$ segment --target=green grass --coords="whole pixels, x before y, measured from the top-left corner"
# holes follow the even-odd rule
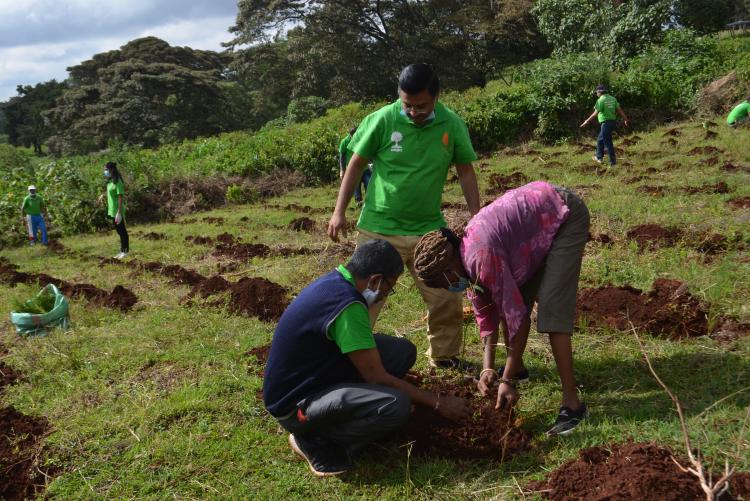
[[[62,473],[51,482],[47,494],[59,498],[325,498],[346,499],[521,498],[518,487],[574,457],[579,448],[628,440],[655,440],[681,449],[680,427],[671,403],[650,375],[631,333],[580,330],[574,337],[576,371],[592,414],[579,431],[563,439],[544,436],[560,403],[559,385],[547,339],[533,334],[526,356],[534,381],[523,388],[518,413],[523,426],[533,436],[533,449],[502,464],[410,457],[407,447],[373,445],[347,477],[323,481],[314,479],[290,451],[285,436],[255,397],[262,381],[250,370],[255,361],[243,353],[270,341],[274,325],[205,306],[184,307],[179,301],[189,288],[169,285],[163,277],[98,263],[96,256],[111,256],[118,250],[115,232],[65,238],[62,243],[83,257],[66,259],[39,247],[4,250],[1,254],[22,268],[108,289],[119,283],[135,291],[140,303],[128,314],[96,307],[83,300],[71,300],[72,330],[40,338],[22,339],[13,333],[6,310],[0,340],[10,351],[2,360],[24,374],[24,379],[7,389],[0,401],[28,414],[48,416],[56,431],[46,439],[49,462],[62,466]],[[750,244],[749,211],[729,209],[727,198],[750,195],[749,174],[723,172],[719,168],[724,159],[748,165],[747,130],[731,131],[719,125],[717,140],[705,143],[700,123],[675,124],[683,131],[678,148],[662,146],[664,129],[654,130],[620,156],[622,167],[599,175],[591,171],[590,151],[578,153],[578,146],[534,147],[540,153],[507,155],[498,153],[481,161],[480,186],[483,192],[490,174],[521,171],[531,179],[542,178],[580,191],[592,212],[592,234],[606,232],[616,241],[610,248],[592,242],[587,248],[580,286],[611,284],[648,288],[656,277],[669,277],[687,281],[691,291],[711,303],[711,316],[733,316],[750,322],[750,254],[737,247],[707,263],[687,244],[643,253],[624,237],[630,226],[649,222],[729,235],[740,234],[745,245]],[[674,342],[644,336],[645,344],[658,372],[683,402],[694,441],[713,462],[729,458],[739,469],[750,470],[750,431],[743,427],[750,398],[750,348],[750,338],[722,345],[708,338]],[[205,247],[184,244],[185,235],[215,235],[227,231],[253,242],[322,248],[329,243],[322,232],[329,213],[309,214],[319,225],[315,234],[295,233],[283,228],[299,215],[258,205],[234,206],[188,217],[197,223],[131,227],[133,257],[181,264],[207,275],[217,272],[217,261]],[[262,276],[296,291],[340,262],[321,254],[287,258],[254,259],[227,277]],[[423,352],[426,348],[423,304],[410,278],[404,277],[380,318],[379,330],[407,337]],[[298,190],[267,203],[282,206],[291,203],[331,209],[337,187]],[[710,144],[725,150],[717,167],[698,165],[705,156],[686,156],[692,146]],[[726,180],[732,194],[684,195],[678,189]],[[0,304],[9,305],[14,297],[33,297],[37,286],[0,287]],[[466,356],[479,361],[480,351],[476,326],[466,325]],[[663,185],[670,191],[662,198],[635,191],[641,185]],[[659,170],[646,180],[626,185],[623,180],[643,173],[651,166]],[[446,201],[462,200],[458,183],[447,184]],[[167,240],[147,241],[137,236],[152,231],[166,233]],[[202,223],[202,216],[225,217],[224,227]],[[660,170],[670,160],[680,164],[676,170]],[[425,357],[419,357],[418,368],[425,368]]]

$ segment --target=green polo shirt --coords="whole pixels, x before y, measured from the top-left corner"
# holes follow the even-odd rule
[[[727,123],[732,124],[739,119],[746,118],[750,113],[750,102],[744,101],[732,109],[727,118]]]
[[[113,218],[116,216],[118,208],[118,195],[123,195],[123,200],[121,212],[121,217],[125,220],[125,205],[124,198],[125,192],[124,185],[121,179],[116,183],[111,181],[107,184],[108,216]]]
[[[616,98],[608,94],[604,94],[599,97],[595,104],[595,110],[598,111],[598,119],[599,123],[609,120],[616,120],[617,116],[616,109],[620,106]]]
[[[42,207],[45,205],[44,200],[38,193],[34,198],[29,195],[25,197],[22,203],[22,210],[28,215],[41,215],[42,211]]]
[[[343,310],[331,324],[328,329],[328,337],[335,342],[343,354],[359,350],[376,348],[376,345],[370,324],[368,309],[362,303],[352,303]],[[342,264],[336,269],[350,284],[355,285],[354,279],[351,273]]]
[[[438,102],[434,110],[435,118],[421,126],[416,125],[405,115],[401,114],[401,104],[399,99],[364,118],[348,146],[350,150],[374,163],[374,168],[358,223],[358,227],[371,232],[389,235],[421,235],[446,225],[440,210],[442,194],[450,165],[469,163],[477,159],[464,121],[452,111]]]

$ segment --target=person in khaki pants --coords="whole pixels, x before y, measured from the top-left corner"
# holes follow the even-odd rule
[[[433,366],[444,368],[466,368],[457,357],[461,345],[462,323],[461,297],[444,290],[428,288],[414,273],[412,253],[421,236],[446,225],[440,210],[442,194],[450,165],[454,165],[471,215],[479,212],[480,200],[476,177],[471,162],[477,159],[464,121],[439,101],[439,79],[433,68],[426,64],[412,64],[403,69],[399,77],[398,100],[365,117],[348,146],[352,155],[343,177],[334,212],[328,226],[328,235],[336,242],[340,233],[346,236],[346,210],[355,187],[368,163],[373,161],[375,166],[357,226],[359,232],[358,245],[372,239],[384,239],[396,248],[410,271],[428,308],[428,337],[430,346],[427,354]],[[369,311],[373,326],[382,303]]]

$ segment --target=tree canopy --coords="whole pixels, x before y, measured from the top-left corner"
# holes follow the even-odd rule
[[[241,96],[236,83],[230,80],[226,69],[231,55],[182,47],[173,47],[154,36],[131,41],[119,49],[95,55],[92,59],[69,68],[68,88],[58,100],[56,106],[42,114],[55,131],[55,135],[49,139],[49,147],[56,152],[70,153],[90,151],[103,148],[113,140],[150,147],[163,143],[239,128],[244,124],[242,116],[236,112],[235,104]]]
[[[0,124],[0,132],[7,134],[9,143],[15,146],[33,147],[36,153],[42,153],[42,145],[47,139],[51,131],[42,118],[41,113],[54,106],[56,100],[66,87],[66,83],[59,83],[53,80],[31,86],[17,86],[17,95],[4,103],[0,104],[0,113],[4,116]]]

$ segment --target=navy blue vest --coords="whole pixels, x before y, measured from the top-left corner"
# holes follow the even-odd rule
[[[339,272],[334,270],[309,285],[296,297],[283,313],[276,328],[264,373],[263,395],[266,408],[273,416],[281,417],[291,412],[302,399],[333,385],[340,383],[360,381],[359,374],[347,355],[342,354],[337,344],[326,336],[330,325],[347,306],[356,302],[366,305],[364,298]]]

